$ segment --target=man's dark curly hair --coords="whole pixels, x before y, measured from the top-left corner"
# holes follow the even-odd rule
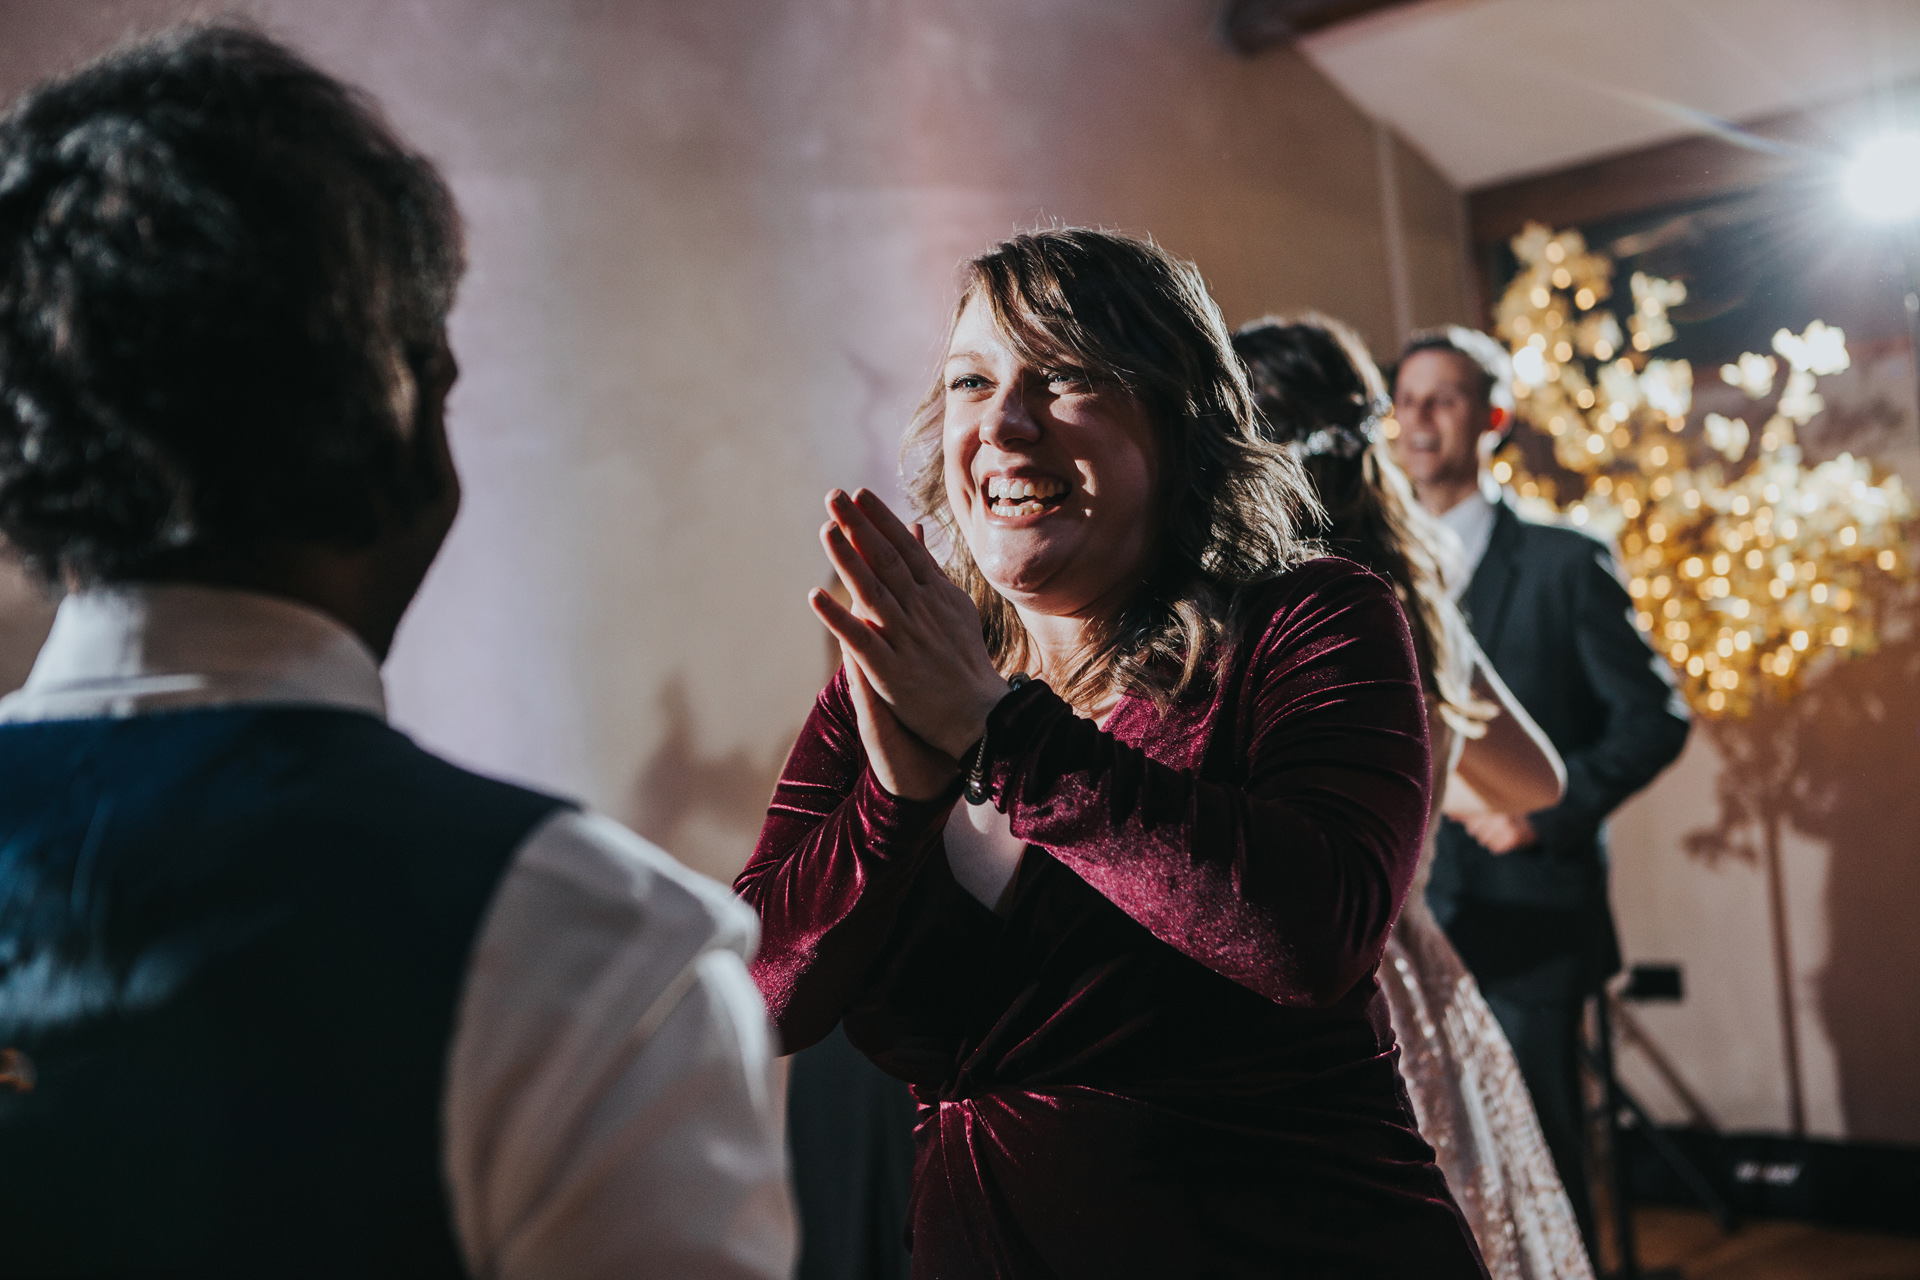
[[[417,399],[444,349],[444,324],[463,265],[459,221],[449,191],[430,163],[404,147],[368,100],[256,31],[225,23],[176,27],[127,46],[30,92],[0,119],[0,535],[34,572],[74,583],[166,576],[184,564],[244,556],[281,543],[363,546],[440,495],[438,475],[415,444]]]

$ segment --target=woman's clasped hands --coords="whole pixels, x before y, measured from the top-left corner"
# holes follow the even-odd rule
[[[976,604],[945,573],[926,548],[919,526],[908,527],[871,491],[862,489],[853,495],[835,489],[825,498],[829,517],[820,535],[830,561],[852,599],[850,609],[819,588],[809,594],[810,607],[840,643],[863,745],[876,778],[889,793],[916,800],[934,800],[954,782],[961,758],[985,733],[987,716],[1010,688],[989,657]]]

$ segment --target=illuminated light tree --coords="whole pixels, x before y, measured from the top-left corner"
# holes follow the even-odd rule
[[[1797,433],[1824,410],[1817,381],[1849,367],[1844,332],[1816,320],[1798,335],[1782,328],[1773,338],[1773,354],[1745,353],[1719,370],[1721,379],[1757,403],[1779,395],[1757,431],[1744,419],[1708,413],[1697,431],[1687,431],[1694,383],[1691,364],[1651,354],[1674,338],[1667,311],[1685,300],[1684,284],[1635,273],[1624,327],[1612,306],[1615,265],[1574,231],[1555,232],[1533,223],[1511,242],[1520,266],[1496,310],[1496,331],[1513,355],[1517,417],[1551,442],[1554,474],[1531,474],[1516,440],[1494,462],[1495,479],[1514,487],[1523,509],[1536,517],[1561,518],[1614,542],[1622,555],[1639,626],[1673,665],[1691,706],[1708,717],[1750,715],[1760,699],[1791,699],[1816,660],[1871,653],[1879,645],[1879,607],[1893,584],[1912,580],[1914,565],[1908,529],[1915,507],[1896,475],[1848,454],[1807,468]]]

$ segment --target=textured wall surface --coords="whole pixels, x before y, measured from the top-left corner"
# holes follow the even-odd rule
[[[1014,230],[1053,218],[1147,232],[1201,264],[1231,321],[1311,306],[1352,320],[1378,345],[1398,339],[1375,128],[1317,73],[1286,50],[1242,61],[1214,41],[1211,0],[835,0],[594,3],[587,0],[267,0],[244,10],[380,98],[403,132],[445,167],[469,222],[471,268],[452,327],[464,373],[450,411],[467,506],[387,666],[395,719],[430,744],[472,764],[577,795],[634,824],[697,867],[726,878],[746,857],[777,768],[821,681],[825,647],[802,597],[828,575],[814,535],[827,486],[864,484],[897,493],[897,436],[934,367],[959,258]],[[0,0],[0,97],[190,5]],[[1419,325],[1464,317],[1456,199],[1417,155],[1391,152],[1400,197],[1406,318]],[[0,597],[0,682],[23,677],[47,609],[11,584]]]

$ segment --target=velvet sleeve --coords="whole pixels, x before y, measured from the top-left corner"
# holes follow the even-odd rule
[[[760,914],[763,940],[750,968],[788,1053],[811,1045],[832,1030],[891,931],[898,909],[927,850],[936,844],[958,796],[958,779],[951,793],[932,802],[917,802],[887,793],[868,766],[843,670],[822,692],[786,763],[755,851],[733,887]]]
[[[1221,697],[1242,702],[1211,718],[1217,733],[1241,724],[1232,768],[1197,771],[1168,767],[1082,718],[1044,685],[1028,685],[1008,697],[990,717],[990,785],[1015,834],[1045,849],[1164,943],[1280,1005],[1324,1006],[1340,999],[1375,966],[1414,873],[1427,819],[1430,783],[1426,717],[1409,632],[1397,601],[1383,581],[1342,561],[1318,561],[1287,576],[1298,585],[1247,631],[1253,650]]]

